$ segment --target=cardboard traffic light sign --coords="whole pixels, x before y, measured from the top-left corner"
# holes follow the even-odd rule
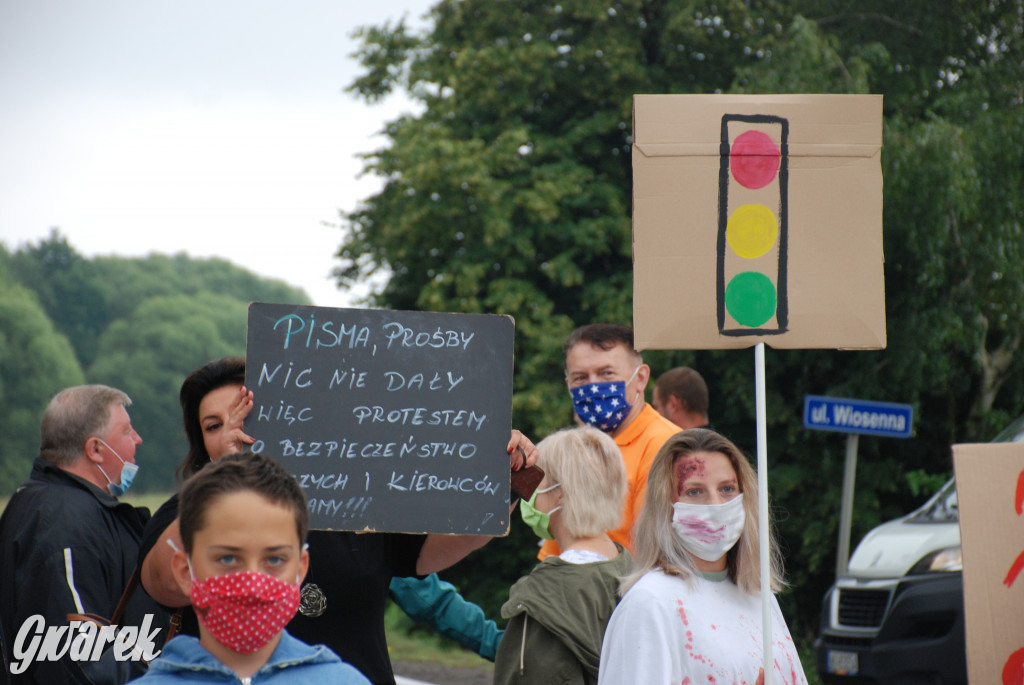
[[[886,346],[882,241],[881,96],[839,95],[637,95],[634,99],[633,183],[634,325],[638,349],[703,349],[748,347],[760,342],[778,348],[878,349]]]

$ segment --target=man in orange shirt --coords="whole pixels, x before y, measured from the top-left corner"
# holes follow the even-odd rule
[[[655,411],[644,399],[644,393],[651,371],[635,348],[632,328],[617,324],[592,324],[575,329],[564,345],[566,360],[566,382],[578,421],[604,431],[613,438],[621,451],[626,468],[628,487],[623,521],[619,528],[608,533],[613,540],[632,550],[632,528],[642,506],[650,465],[661,446],[680,429]],[[539,560],[560,551],[554,540],[546,540],[538,555]]]

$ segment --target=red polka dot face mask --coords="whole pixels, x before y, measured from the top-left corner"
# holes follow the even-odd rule
[[[192,581],[191,601],[200,623],[217,642],[239,653],[252,653],[264,647],[294,616],[299,606],[300,592],[298,583],[291,584],[266,574],[253,571],[244,571]]]

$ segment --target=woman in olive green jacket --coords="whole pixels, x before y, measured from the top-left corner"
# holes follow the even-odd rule
[[[629,552],[609,538],[605,532],[619,527],[626,490],[626,475],[621,455],[612,438],[592,427],[578,427],[561,431],[540,442],[538,464],[546,474],[531,499],[520,504],[524,521],[541,537],[557,540],[562,554],[548,557],[514,585],[501,613],[509,622],[495,658],[494,685],[528,685],[577,683],[584,685],[596,684],[603,632],[618,600],[617,590],[620,579],[632,570]]]

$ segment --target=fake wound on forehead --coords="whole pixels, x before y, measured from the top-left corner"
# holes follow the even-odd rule
[[[705,459],[701,456],[685,455],[677,459],[674,466],[677,485],[677,491],[681,492],[687,480],[694,477],[702,478],[706,477]]]

